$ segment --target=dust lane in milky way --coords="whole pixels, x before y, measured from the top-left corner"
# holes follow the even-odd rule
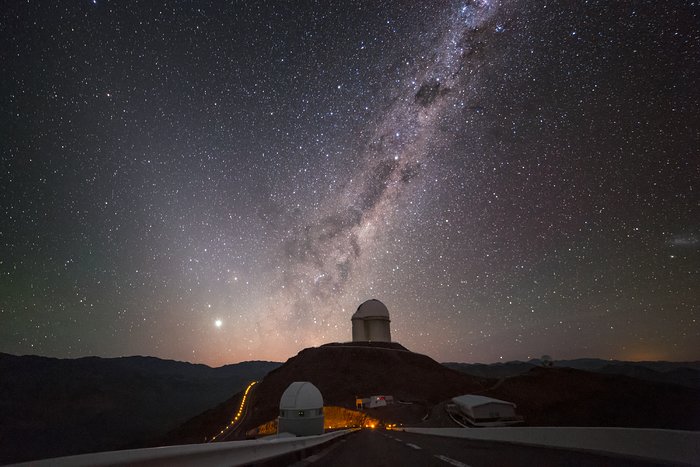
[[[444,32],[434,45],[430,55],[416,64],[399,83],[397,95],[367,142],[359,143],[364,146],[356,171],[350,175],[346,186],[322,206],[320,216],[311,218],[284,243],[283,254],[288,260],[284,273],[284,289],[264,319],[274,323],[263,330],[261,340],[266,335],[279,335],[279,329],[291,330],[296,334],[314,319],[324,324],[331,317],[327,310],[342,310],[346,285],[353,280],[353,274],[370,274],[371,264],[366,266],[367,271],[355,271],[357,264],[362,264],[361,254],[369,245],[387,240],[382,236],[383,225],[387,220],[400,221],[401,215],[395,216],[396,199],[412,190],[415,197],[414,180],[428,161],[428,148],[435,135],[436,125],[441,116],[469,100],[467,84],[475,78],[484,59],[478,51],[482,31],[494,28],[488,21],[496,14],[496,7],[490,2],[476,2],[462,7],[440,27]]]

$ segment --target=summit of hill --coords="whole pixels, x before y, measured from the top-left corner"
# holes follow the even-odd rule
[[[365,343],[353,342],[328,344],[303,350],[282,365],[268,373],[256,387],[250,402],[249,412],[231,439],[240,439],[255,432],[255,428],[277,419],[281,394],[294,381],[309,381],[321,391],[325,405],[355,409],[355,398],[376,395],[392,395],[396,403],[386,407],[364,409],[364,413],[384,423],[400,423],[410,426],[438,427],[457,426],[444,409],[451,398],[463,394],[477,394],[513,402],[517,405],[517,413],[524,416],[526,426],[594,426],[700,430],[700,391],[695,388],[634,378],[624,375],[599,373],[580,369],[535,366],[515,375],[497,378],[485,378],[450,369],[427,356],[409,351],[398,343],[390,342]],[[239,393],[220,405],[192,419],[171,433],[166,442],[173,443],[201,442],[203,434],[213,434],[225,426],[242,399]]]
[[[287,387],[294,381],[309,381],[321,391],[325,405],[355,409],[355,398],[376,395],[391,395],[404,410],[403,417],[412,422],[419,422],[429,408],[439,402],[461,394],[486,390],[494,381],[473,376],[448,368],[425,355],[412,352],[395,342],[333,343],[302,350],[279,367],[269,372],[255,388],[251,403],[251,411],[239,431],[240,437],[261,424],[274,420],[278,416],[280,397]],[[241,395],[237,394],[229,400],[189,421],[171,434],[167,442],[200,442],[203,429],[215,434],[234,412]],[[393,413],[392,418],[402,418],[402,414]],[[396,412],[401,408],[396,406],[392,412]]]
[[[392,395],[395,400],[425,406],[429,406],[449,398],[465,393],[485,390],[489,384],[489,380],[472,376],[447,368],[426,355],[411,352],[397,344],[393,347],[384,343],[370,344],[365,345],[351,344],[332,344],[304,350],[267,375],[256,390],[255,404],[249,424],[251,428],[277,417],[280,395],[293,381],[309,381],[320,390],[326,405],[355,408],[355,398],[375,395]]]

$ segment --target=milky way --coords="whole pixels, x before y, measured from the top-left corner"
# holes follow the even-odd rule
[[[344,189],[323,203],[320,216],[307,220],[284,244],[284,254],[289,261],[285,268],[285,290],[275,303],[291,305],[291,319],[298,325],[291,328],[296,332],[311,319],[324,320],[329,318],[328,310],[339,309],[346,286],[357,272],[357,264],[362,262],[362,253],[369,245],[382,240],[382,222],[392,217],[396,199],[406,193],[426,163],[428,146],[435,135],[436,125],[441,116],[468,98],[465,86],[478,72],[482,59],[477,52],[484,29],[494,28],[488,21],[495,15],[496,7],[489,2],[474,2],[460,7],[440,28],[444,31],[433,46],[430,56],[424,57],[400,80],[395,97],[375,127],[368,141],[364,142],[358,165]],[[290,319],[290,313],[273,306],[271,316]],[[280,323],[276,322],[273,328],[280,328]],[[267,328],[264,333],[270,334],[272,329]]]
[[[474,0],[433,3],[280,2],[164,4],[152,2],[14,2],[0,26],[4,87],[1,95],[0,238],[0,351],[65,357],[145,354],[217,365],[249,359],[286,359],[304,347],[350,339],[350,316],[362,301],[377,297],[389,306],[393,339],[442,361],[497,361],[541,356],[637,359],[697,359],[700,330],[700,205],[698,197],[700,19],[694,2],[543,2]]]

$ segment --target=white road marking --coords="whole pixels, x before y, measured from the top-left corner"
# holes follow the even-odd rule
[[[453,459],[443,455],[435,455],[435,457],[443,461],[456,467],[470,467],[469,465]]]
[[[406,445],[407,446],[412,448],[416,450],[420,450],[422,449],[421,447],[414,444],[409,443],[405,443]]]

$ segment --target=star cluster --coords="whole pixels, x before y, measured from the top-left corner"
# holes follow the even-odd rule
[[[626,359],[699,359],[700,312],[700,8],[695,1],[650,2],[482,0],[443,2],[120,2],[106,0],[77,2],[11,2],[0,23],[2,81],[0,140],[0,351],[65,357],[145,354],[217,365],[251,359],[283,360],[305,347],[350,339],[350,316],[364,299],[379,298],[390,308],[393,339],[441,361],[490,361],[534,358],[546,353],[558,358],[587,356]]]

